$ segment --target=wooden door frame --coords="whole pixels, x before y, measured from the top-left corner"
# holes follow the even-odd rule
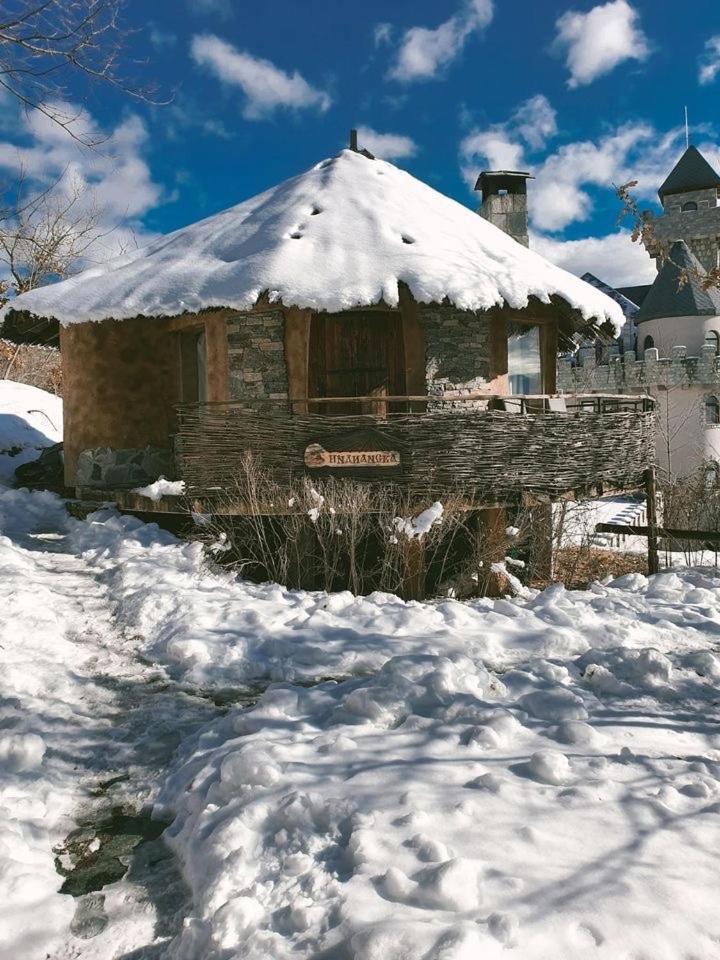
[[[310,353],[310,338],[312,317],[319,311],[290,307],[285,309],[284,345],[289,397],[291,412],[300,415],[312,412],[307,402],[309,387]],[[425,333],[419,317],[418,305],[405,285],[401,283],[399,308],[394,309],[381,304],[351,309],[341,313],[376,312],[392,313],[400,316],[406,394],[418,396],[426,394],[425,353]]]

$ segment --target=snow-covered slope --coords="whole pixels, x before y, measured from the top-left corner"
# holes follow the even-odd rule
[[[285,304],[334,311],[384,301],[391,306],[398,304],[398,282],[405,282],[418,302],[440,302],[446,299],[462,309],[481,310],[504,303],[523,309],[532,295],[545,302],[557,294],[588,319],[611,320],[619,330],[624,320],[620,307],[603,293],[521,245],[468,209],[389,163],[346,150],[336,156],[246,202],[154,241],[142,250],[58,284],[29,292],[12,302],[13,307],[44,316],[54,316],[64,324],[111,318],[169,315],[215,306],[247,309],[264,293]]]
[[[150,955],[175,960],[316,960],[320,957],[348,960],[718,960],[720,749],[718,704],[720,587],[717,571],[688,570],[646,578],[638,573],[576,592],[554,587],[514,599],[409,603],[381,594],[363,598],[252,585],[206,568],[200,548],[133,518],[102,510],[82,522],[64,516],[61,502],[50,494],[0,491],[0,960],[99,960]],[[53,845],[66,834],[84,774],[99,773],[106,761],[127,780],[124,794],[157,800],[155,811],[175,818],[165,835],[182,866],[192,899],[175,925],[166,925],[157,879],[142,900],[122,881],[103,888],[108,925],[89,940],[64,932],[73,912],[53,870]],[[220,711],[210,726],[188,693],[215,691],[275,677],[254,709]],[[182,739],[186,736],[170,771],[157,765],[156,745]]]
[[[42,449],[62,440],[63,420],[61,398],[29,385],[8,380],[0,380],[0,483],[10,484],[16,468],[26,462],[36,459]]]

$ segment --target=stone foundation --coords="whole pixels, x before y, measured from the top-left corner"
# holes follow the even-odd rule
[[[127,489],[146,485],[163,476],[167,479],[176,479],[175,461],[171,450],[149,446],[144,449],[120,449],[116,450],[106,447],[84,450],[78,456],[75,480],[76,486],[100,489]]]

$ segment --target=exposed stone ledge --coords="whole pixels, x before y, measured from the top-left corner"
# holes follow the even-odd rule
[[[130,448],[117,450],[105,447],[83,450],[78,457],[75,481],[77,486],[101,489],[122,489],[145,485],[156,480],[161,476],[170,479],[175,477],[176,470],[172,450],[149,446],[143,449]]]

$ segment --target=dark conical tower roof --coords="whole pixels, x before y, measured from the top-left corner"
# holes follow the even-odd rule
[[[686,316],[720,316],[720,291],[712,288],[706,290],[698,278],[707,273],[684,241],[677,241],[672,247],[668,257],[645,298],[635,319],[638,323],[653,319]],[[688,271],[687,279],[681,284],[682,271]]]
[[[683,192],[706,189],[714,187],[720,187],[720,176],[711,166],[696,147],[691,145],[686,150],[666,179],[659,189],[658,193],[661,200],[667,195]]]

